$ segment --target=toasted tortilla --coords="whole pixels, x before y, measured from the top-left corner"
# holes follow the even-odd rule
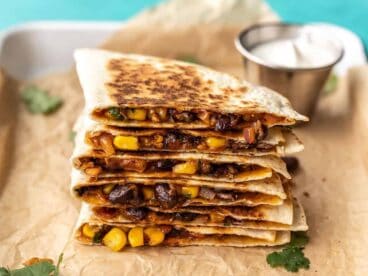
[[[241,225],[243,220],[268,221],[283,224],[292,225],[293,221],[293,207],[292,200],[286,198],[282,205],[273,206],[271,205],[259,205],[254,207],[238,206],[222,206],[200,207],[190,206],[167,209],[163,209],[158,207],[148,207],[147,215],[142,219],[135,219],[141,223],[158,224],[173,224],[176,222],[188,222],[188,220],[178,218],[179,212],[183,215],[192,214],[196,217],[190,221],[193,223],[203,224],[219,222],[223,225],[226,217],[236,221]],[[115,222],[124,223],[131,222],[133,218],[128,215],[127,210],[123,208],[105,207],[93,207],[92,209],[96,217],[107,222]],[[213,214],[214,218],[209,217]]]
[[[246,192],[253,192],[276,196],[282,199],[286,199],[286,194],[282,185],[282,182],[278,174],[273,174],[271,177],[259,180],[235,183],[229,182],[224,182],[206,181],[187,179],[169,179],[153,178],[131,177],[124,178],[118,177],[103,177],[96,179],[88,177],[76,169],[72,169],[71,180],[71,191],[74,197],[78,197],[77,190],[82,187],[88,187],[105,185],[110,184],[118,184],[123,185],[129,183],[134,183],[134,184],[150,186],[160,183],[165,183],[183,186],[206,186],[212,188],[227,190],[232,190]]]
[[[90,217],[96,220],[103,221],[107,223],[117,223],[121,224],[132,223],[139,225],[149,225],[154,223],[156,225],[165,225],[167,224],[181,226],[196,226],[225,227],[231,226],[231,228],[252,229],[268,230],[283,231],[307,231],[308,227],[306,218],[304,210],[298,200],[294,199],[291,224],[282,223],[273,221],[252,219],[253,218],[239,220],[235,223],[226,226],[223,222],[209,221],[206,219],[199,218],[192,221],[170,220],[166,218],[160,218],[156,216],[153,216],[153,219],[138,221],[133,221],[129,219],[119,216],[118,219],[99,216],[95,211],[96,210],[91,210]],[[273,220],[281,221],[284,219],[278,219],[274,216]]]
[[[226,74],[217,72],[202,66],[173,60],[130,54],[123,54],[94,49],[79,49],[74,53],[77,70],[86,101],[86,112],[95,120],[107,125],[113,125],[127,127],[172,128],[191,129],[208,128],[208,124],[198,121],[188,123],[182,122],[157,122],[128,120],[130,121],[119,121],[96,115],[98,111],[112,107],[147,108],[172,108],[182,111],[194,111],[203,110],[210,112],[225,114],[247,115],[252,114],[270,114],[281,119],[274,124],[283,125],[291,125],[298,121],[308,121],[306,117],[299,114],[293,109],[287,99],[275,92],[263,87],[259,87]]]
[[[258,142],[255,146],[248,148],[225,148],[213,149],[203,146],[199,149],[195,146],[192,148],[188,147],[171,149],[166,147],[157,148],[153,146],[146,146],[139,144],[139,148],[131,151],[150,151],[183,152],[212,153],[231,155],[261,156],[266,155],[277,155],[281,156],[302,151],[304,147],[300,140],[294,135],[290,129],[279,127],[274,127],[269,129],[266,137]],[[99,124],[89,119],[87,115],[83,119],[83,127],[79,130],[85,134],[85,143],[89,145],[90,149],[103,151],[103,147],[93,142],[98,137],[102,135],[109,135],[110,137],[123,136],[135,137],[139,139],[149,139],[154,140],[157,136],[164,137],[173,132],[173,130],[167,129],[126,129]],[[232,143],[247,145],[242,130],[234,131],[220,132],[212,130],[200,130],[174,129],[176,135],[187,135],[195,139],[200,139],[204,140],[210,137],[220,138],[226,140],[226,145],[232,145]],[[125,151],[116,149],[117,154]],[[166,144],[163,141],[162,145]],[[257,144],[263,144],[258,146]]]
[[[290,241],[290,233],[286,231],[260,230],[254,229],[241,229],[226,227],[219,227],[173,226],[178,231],[184,231],[187,233],[166,237],[161,245],[168,246],[206,245],[215,246],[232,246],[237,247],[260,246],[272,246],[286,243]],[[93,227],[99,227],[103,226],[118,227],[126,231],[134,227],[153,227],[156,225],[125,224],[113,223],[109,223],[96,219],[91,212],[89,207],[83,203],[74,234],[74,238],[79,242],[86,245],[101,245],[99,244],[94,244],[90,238],[85,237],[82,233],[82,226],[87,223]]]
[[[195,180],[169,179],[137,178],[107,178],[88,181],[83,181],[84,176],[77,170],[73,169],[71,192],[77,198],[83,201],[96,206],[117,207],[129,207],[150,206],[152,207],[161,205],[157,200],[142,200],[138,202],[133,201],[123,204],[111,203],[106,195],[102,191],[104,185],[122,185],[133,184],[139,187],[148,186],[165,183],[170,185],[187,186],[195,186],[219,189],[230,192],[238,193],[235,200],[225,200],[218,198],[208,199],[199,197],[193,198],[187,198],[182,201],[178,201],[179,206],[227,206],[234,205],[253,206],[265,204],[270,205],[281,205],[286,198],[286,194],[279,176],[275,174],[270,178],[262,180],[239,183],[206,182]],[[88,188],[87,194],[82,196],[81,189]],[[90,191],[94,187],[99,188],[94,192]]]
[[[280,158],[273,156],[241,156],[193,153],[174,153],[170,152],[164,153],[153,153],[149,152],[131,153],[127,153],[105,157],[103,153],[89,150],[84,143],[80,143],[81,136],[79,132],[76,139],[76,146],[72,158],[72,162],[75,168],[80,169],[83,165],[86,159],[100,160],[102,162],[116,160],[143,160],[148,161],[169,159],[167,160],[176,160],[184,162],[191,160],[205,160],[217,164],[235,163],[241,165],[257,165],[262,168],[237,175],[230,179],[227,177],[218,177],[207,175],[198,175],[176,174],[170,171],[167,172],[163,171],[145,172],[123,171],[122,170],[111,172],[107,171],[103,171],[97,176],[102,177],[133,177],[170,179],[175,178],[199,180],[212,181],[235,182],[241,182],[267,178],[272,176],[272,170],[282,175],[286,178],[291,179],[285,164]]]

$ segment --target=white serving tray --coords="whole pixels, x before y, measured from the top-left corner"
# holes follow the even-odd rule
[[[39,21],[15,26],[0,33],[0,66],[4,68],[10,75],[18,79],[27,80],[48,73],[61,71],[69,69],[73,64],[73,59],[72,54],[74,49],[82,47],[95,47],[101,44],[115,31],[123,26],[123,22],[97,22],[75,21]],[[340,75],[344,74],[348,68],[352,66],[361,65],[366,63],[366,58],[364,52],[364,48],[359,37],[349,30],[334,25],[318,23],[321,27],[334,34],[342,41],[345,49],[345,55],[341,62],[336,66],[335,71]]]
[[[96,47],[102,43],[115,31],[122,27],[122,22],[96,22],[74,21],[39,21],[15,26],[0,33],[0,66],[4,68],[10,75],[18,79],[26,80],[48,73],[66,70],[73,65],[73,54],[74,49],[82,47]]]

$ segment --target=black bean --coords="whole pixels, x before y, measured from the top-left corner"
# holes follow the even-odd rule
[[[108,197],[110,202],[115,203],[126,204],[130,202],[135,200],[135,201],[139,199],[138,189],[137,189],[136,185],[131,184],[129,185],[117,185],[110,193]]]
[[[167,159],[163,159],[165,160],[161,160],[157,161],[156,165],[157,169],[162,170],[171,170],[172,168],[175,164],[175,162],[171,160]]]
[[[198,214],[187,212],[180,212],[175,214],[175,218],[181,221],[187,222],[192,221],[198,216]]]
[[[155,189],[154,194],[155,192],[155,198],[158,200],[162,207],[166,208],[170,208],[177,204],[177,193],[176,188],[164,183],[155,185]]]
[[[227,130],[231,128],[231,122],[229,117],[224,115],[222,115],[218,117],[216,121],[215,128],[216,131],[223,131]]]
[[[146,208],[142,207],[140,208],[127,208],[126,211],[126,215],[130,218],[134,220],[141,220],[145,218],[148,214],[148,210]]]

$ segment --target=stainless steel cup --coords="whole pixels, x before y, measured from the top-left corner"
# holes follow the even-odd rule
[[[254,25],[241,32],[235,41],[236,47],[243,57],[245,68],[245,75],[246,79],[254,83],[271,88],[287,97],[297,111],[310,117],[313,113],[318,99],[319,94],[332,68],[343,56],[343,48],[340,43],[336,55],[336,59],[332,62],[321,67],[305,68],[293,68],[273,65],[266,62],[250,52],[255,46],[275,40],[284,39],[294,39],[299,36],[303,25],[278,23],[265,23],[267,24]]]

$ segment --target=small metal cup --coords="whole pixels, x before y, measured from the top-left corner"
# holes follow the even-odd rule
[[[336,59],[332,62],[321,67],[305,68],[294,68],[279,66],[268,64],[263,60],[251,53],[251,49],[263,43],[281,39],[296,39],[299,35],[303,25],[278,23],[265,23],[267,24],[254,25],[241,32],[235,41],[236,47],[243,57],[245,68],[246,79],[256,84],[268,87],[286,96],[297,111],[311,117],[315,109],[319,94],[325,83],[333,66],[342,58],[344,52],[341,43],[337,42],[339,46],[336,55]]]

